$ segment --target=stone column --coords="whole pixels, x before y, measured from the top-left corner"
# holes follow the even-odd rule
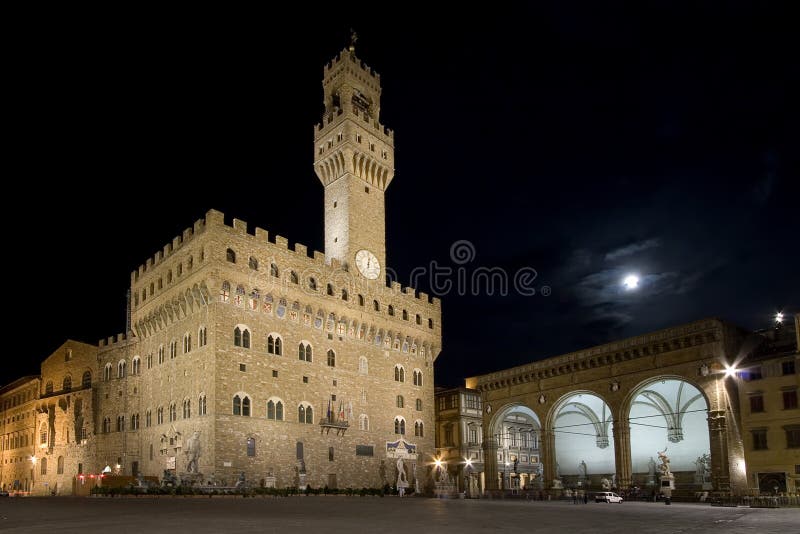
[[[730,466],[728,452],[728,441],[726,412],[723,410],[709,410],[708,420],[710,439],[711,463],[711,471],[713,490],[725,493],[729,493],[731,489],[730,478]]]
[[[541,434],[540,449],[540,461],[543,465],[543,485],[544,489],[552,488],[556,470],[555,437],[553,432],[548,430],[543,430]]]
[[[615,453],[615,465],[618,489],[628,489],[631,485],[632,470],[630,424],[628,420],[619,419],[614,421],[613,428],[613,434]]]
[[[494,490],[498,489],[497,453],[497,445],[495,436],[488,435],[484,437],[483,445],[485,481],[487,490]]]

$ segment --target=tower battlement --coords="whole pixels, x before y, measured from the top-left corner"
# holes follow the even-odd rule
[[[202,252],[198,253],[198,268],[210,258],[225,261],[226,248],[222,247],[218,250],[210,250],[206,242],[219,243],[227,243],[233,251],[251,250],[253,257],[276,262],[282,270],[289,269],[298,273],[312,273],[321,281],[347,279],[353,290],[368,294],[374,293],[393,301],[438,312],[442,309],[440,299],[394,281],[388,281],[376,288],[374,281],[366,282],[351,272],[351,268],[335,258],[327,258],[323,252],[309,250],[307,245],[300,243],[291,243],[287,238],[276,234],[270,235],[269,231],[259,227],[249,228],[246,221],[234,218],[226,224],[224,212],[212,209],[206,213],[205,218],[196,221],[192,228],[188,228],[133,272],[131,290],[133,295],[149,292],[148,288],[157,287],[156,294],[169,289],[169,284],[163,285],[165,268],[172,272],[174,262],[169,261],[177,252],[185,249],[203,235],[203,241],[196,244]],[[142,306],[154,296],[151,292],[146,299],[142,299]],[[139,309],[139,300],[134,299],[134,308]],[[247,260],[243,257],[243,266],[247,267]],[[161,280],[160,284],[155,284],[155,280]],[[226,235],[220,236],[220,231]]]
[[[361,60],[356,57],[355,53],[345,48],[336,55],[333,60],[328,63],[324,66],[324,72],[323,85],[342,71],[351,71],[364,83],[373,90],[380,92],[380,75]]]

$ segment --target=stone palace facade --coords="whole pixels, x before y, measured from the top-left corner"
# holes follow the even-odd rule
[[[325,66],[323,83],[325,108],[321,123],[315,127],[314,168],[325,190],[325,253],[309,253],[303,244],[288,245],[288,240],[235,219],[228,225],[222,213],[212,210],[130,274],[130,331],[92,345],[69,340],[42,363],[41,376],[24,377],[0,389],[0,481],[4,488],[38,494],[82,493],[81,486],[102,472],[163,477],[167,472],[192,483],[232,486],[243,477],[248,485],[355,487],[394,485],[399,477],[417,486],[425,486],[434,449],[434,361],[441,348],[441,302],[385,279],[386,262],[384,193],[394,175],[394,134],[379,122],[380,76],[357,59],[351,46]]]

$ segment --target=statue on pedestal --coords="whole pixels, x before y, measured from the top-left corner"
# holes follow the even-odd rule
[[[194,431],[187,441],[184,453],[187,457],[186,470],[187,473],[198,473],[199,469],[198,460],[201,454],[200,431]]]
[[[664,451],[658,451],[659,460],[662,462],[660,466],[661,474],[662,477],[667,477],[671,475],[670,464],[669,458],[666,454],[666,447]]]

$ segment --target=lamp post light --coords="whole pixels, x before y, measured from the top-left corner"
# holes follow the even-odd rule
[[[467,498],[471,498],[471,480],[472,460],[468,458],[465,461],[466,474],[465,477],[465,494]]]

